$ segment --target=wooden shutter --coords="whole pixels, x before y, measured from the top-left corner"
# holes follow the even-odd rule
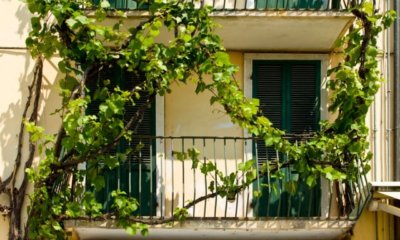
[[[126,106],[125,117],[124,115],[125,121],[129,121],[130,118],[136,114],[139,109],[143,107],[146,107],[146,109],[143,115],[140,125],[132,126],[131,130],[133,131],[134,135],[153,136],[155,135],[154,116],[154,98],[152,99],[153,105],[152,107],[147,107],[145,106],[147,97],[144,92],[140,92],[141,98],[139,99],[135,99],[135,105],[129,104]],[[146,164],[151,164],[151,155],[151,139],[145,138],[134,138],[132,142],[126,144],[130,144],[130,147],[135,148],[137,144],[141,143],[145,145],[144,146],[139,153],[136,154],[136,156],[130,156],[130,161],[136,163],[140,162]],[[130,90],[139,85],[144,81],[144,76],[141,74],[130,72],[125,72],[124,81],[124,90]]]
[[[112,152],[125,151],[129,148],[135,149],[139,142],[145,146],[139,151],[128,155],[127,160],[118,167],[114,169],[103,169],[102,174],[104,175],[106,184],[105,188],[96,195],[98,201],[102,203],[105,211],[109,211],[111,206],[112,200],[110,195],[113,190],[120,189],[126,192],[131,196],[136,198],[141,205],[135,214],[150,216],[155,214],[156,208],[156,203],[155,188],[156,184],[155,171],[155,143],[153,139],[147,138],[139,138],[135,137],[130,143],[125,140],[121,140],[118,145]],[[118,86],[122,89],[126,90],[130,90],[143,81],[143,75],[133,73],[124,71],[117,67],[104,68],[99,72],[95,79],[90,79],[88,87],[92,96],[96,88],[104,86],[104,80],[110,80],[108,87],[111,90]],[[141,123],[133,134],[137,135],[155,136],[155,122],[154,103],[151,108],[147,108],[145,112]],[[145,104],[144,98],[137,100],[135,106],[131,105],[126,106],[124,117],[125,122],[129,121],[132,115],[136,114],[137,110]],[[88,107],[87,113],[92,114],[96,114],[101,101],[94,99]]]
[[[98,113],[100,104],[102,103],[102,100],[94,98],[95,92],[98,88],[102,88],[105,86],[104,81],[109,80],[108,89],[113,89],[119,84],[121,73],[119,68],[113,67],[105,67],[96,74],[93,79],[88,79],[87,81],[88,85],[87,86],[92,100],[88,107],[86,111],[87,114],[92,114],[96,115]],[[101,173],[105,178],[105,187],[95,195],[97,199],[100,203],[103,203],[103,207],[105,211],[109,210],[111,206],[111,199],[110,192],[118,188],[118,168],[112,169],[104,168]],[[118,147],[110,150],[110,154],[116,154]],[[90,169],[90,163],[86,166]]]
[[[255,97],[259,99],[260,103],[260,109],[263,115],[267,116],[273,124],[273,126],[282,129],[282,100],[283,77],[284,71],[282,64],[265,64],[265,62],[260,62],[256,61],[254,66],[253,77],[254,84],[253,85],[253,93]],[[269,159],[276,159],[276,154],[274,149],[266,147],[264,141],[261,140],[256,142],[256,151],[258,159],[258,163],[261,164]]]
[[[317,91],[317,65],[313,63],[304,64],[300,63],[294,63],[289,66],[290,75],[290,110],[288,114],[291,120],[287,130],[291,133],[295,133],[297,134],[314,132],[317,128],[317,121],[319,117],[319,103]]]
[[[132,154],[128,155],[127,161],[120,167],[119,172],[121,180],[121,188],[139,201],[140,207],[136,213],[142,216],[150,216],[155,215],[156,207],[156,198],[155,194],[156,184],[155,157],[155,140],[144,136],[155,136],[155,103],[153,97],[151,107],[147,107],[146,101],[147,97],[144,92],[140,92],[141,98],[135,100],[135,105],[129,104],[126,106],[124,115],[125,121],[129,121],[132,116],[136,114],[139,108],[146,107],[140,126],[132,126],[132,130],[137,137],[134,136],[130,142],[123,141],[121,144],[122,151],[129,147],[132,149],[136,149],[138,144],[144,146],[138,151],[134,151]],[[144,81],[144,75],[133,72],[125,71],[122,82],[122,88],[126,90],[130,90],[139,85]]]
[[[260,107],[262,114],[268,117],[275,127],[285,130],[286,133],[309,133],[316,130],[319,117],[319,82],[318,78],[320,74],[319,66],[321,62],[313,61],[253,61],[253,95],[260,100]],[[299,175],[290,168],[285,168],[286,178],[282,180],[268,179],[268,176],[260,179],[260,182],[255,185],[255,190],[259,185],[266,184],[275,184],[278,188],[278,193],[271,192],[266,188],[262,188],[262,197],[255,200],[256,201],[254,210],[256,216],[278,217],[305,216],[317,216],[319,213],[320,190],[318,185],[312,189],[308,188]],[[256,141],[255,145],[257,148],[253,150],[253,154],[257,154],[259,165],[266,161],[275,160],[278,156],[281,161],[286,161],[286,157],[281,154],[277,156],[274,149],[265,147],[265,144],[261,141]],[[290,195],[285,189],[285,183],[289,181],[294,181],[298,182],[298,190],[294,195]]]

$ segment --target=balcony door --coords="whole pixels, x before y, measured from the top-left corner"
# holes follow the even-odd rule
[[[133,137],[131,141],[121,140],[113,151],[116,152],[124,152],[129,148],[134,150],[120,166],[112,169],[105,168],[102,173],[105,178],[105,187],[97,195],[98,201],[102,203],[105,211],[109,211],[112,203],[111,194],[113,190],[119,189],[127,193],[138,200],[140,206],[135,214],[143,216],[148,216],[155,215],[156,211],[156,169],[155,158],[156,154],[155,141],[151,136],[155,136],[155,101],[152,101],[151,107],[145,110],[141,123],[138,125],[135,124],[131,130],[137,137]],[[113,89],[117,86],[124,90],[132,89],[144,80],[142,75],[123,70],[118,67],[112,67],[99,72],[95,80],[90,82],[89,88],[94,89],[104,85],[105,79],[110,82],[107,88]],[[126,106],[124,117],[126,123],[130,118],[136,114],[138,109],[146,103],[142,98],[135,101],[135,106],[130,105]],[[94,114],[98,111],[100,100],[95,100],[88,106],[88,112]]]
[[[267,116],[276,128],[283,129],[286,133],[295,134],[300,134],[309,133],[317,130],[319,118],[320,92],[320,61],[277,61],[253,60],[253,72],[252,76],[253,82],[252,91],[254,97],[260,99],[260,109],[263,115]],[[285,177],[280,180],[275,179],[267,175],[261,178],[260,182],[254,184],[254,189],[259,189],[263,195],[259,198],[255,198],[254,207],[255,216],[282,217],[297,217],[316,216],[320,215],[320,187],[319,185],[311,189],[305,184],[305,180],[300,178],[298,174],[290,167],[284,167]],[[253,148],[253,154],[258,158],[258,164],[262,165],[266,161],[275,161],[284,162],[288,160],[287,157],[280,153],[276,153],[272,148],[267,148],[263,141],[255,141]],[[299,183],[293,193],[293,182]]]

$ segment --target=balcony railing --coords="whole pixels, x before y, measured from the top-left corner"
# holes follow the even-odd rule
[[[188,208],[189,218],[198,219],[249,219],[253,218],[328,220],[357,220],[370,197],[370,190],[367,180],[360,167],[357,180],[353,181],[331,181],[321,177],[314,188],[309,188],[290,164],[285,164],[285,156],[265,147],[261,141],[252,138],[232,137],[159,137],[141,136],[129,145],[134,148],[138,143],[143,146],[141,150],[130,156],[123,165],[103,173],[106,177],[106,186],[103,192],[98,195],[99,200],[103,202],[106,211],[111,204],[110,192],[118,188],[137,198],[141,205],[136,215],[163,219],[173,216],[174,209],[181,207],[200,197],[213,194],[209,187],[212,180],[218,187],[220,183],[216,176],[212,174],[204,175],[197,169],[192,169],[192,161],[188,159],[183,160],[176,155],[180,152],[185,152],[189,149],[198,149],[200,164],[211,162],[216,165],[221,172],[227,175],[238,170],[238,164],[243,163],[251,159],[255,160],[257,170],[263,161],[281,162],[281,170],[286,173],[284,177],[280,179],[272,177],[269,167],[266,174],[260,175],[261,171],[257,171],[257,180],[247,188],[229,197],[211,196]],[[261,198],[253,195],[256,190],[262,193]],[[302,141],[292,137],[290,141]],[[297,186],[290,185],[297,181]]]
[[[359,4],[366,0],[197,0],[188,0],[193,2],[197,8],[205,6],[212,6],[215,11],[262,11],[269,10],[300,11],[339,11],[348,9]],[[148,9],[148,3],[141,3],[141,1],[127,0],[109,0],[111,8],[125,10],[144,10]],[[100,0],[93,0],[94,4],[99,4]],[[375,5],[375,0],[373,1]]]

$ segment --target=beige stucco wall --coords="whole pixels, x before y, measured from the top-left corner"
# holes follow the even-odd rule
[[[1,74],[0,83],[2,87],[0,89],[0,176],[3,180],[11,174],[17,151],[17,143],[18,131],[20,126],[23,107],[27,97],[27,87],[29,83],[28,78],[31,78],[31,74],[33,63],[28,54],[25,50],[5,50],[4,47],[9,48],[15,47],[17,48],[24,47],[25,38],[28,32],[30,21],[30,17],[26,8],[22,2],[16,1],[0,0],[0,13],[3,20],[0,24],[0,29],[2,33],[0,40],[0,70]],[[0,239],[6,239],[8,231],[8,220],[5,216],[0,216]],[[6,198],[3,194],[0,198],[0,204],[7,205]]]
[[[9,176],[13,170],[14,163],[17,152],[18,135],[20,128],[22,119],[22,115],[28,96],[28,88],[33,78],[33,69],[35,62],[30,56],[29,52],[24,47],[30,24],[30,16],[24,3],[20,1],[0,0],[0,13],[4,21],[0,22],[1,37],[0,38],[0,70],[1,74],[0,81],[0,176],[3,180]],[[50,61],[46,60],[44,64],[44,75],[39,114],[39,125],[46,126],[46,133],[53,133],[58,129],[59,119],[57,115],[51,115],[59,105],[60,101],[55,83],[60,76],[57,70],[57,58]],[[8,227],[8,221],[6,217],[0,216],[0,239],[7,239]],[[26,158],[27,152],[27,139],[25,139],[22,155],[23,162]],[[17,176],[16,183],[20,184],[24,170],[22,169]],[[0,204],[8,205],[3,194],[0,198]],[[26,212],[23,212],[23,216],[26,220]],[[37,156],[35,162],[36,165],[39,158]]]
[[[0,96],[0,177],[3,179],[7,178],[12,173],[17,152],[18,136],[22,120],[22,116],[28,95],[28,85],[30,85],[33,78],[32,74],[34,63],[29,54],[24,50],[0,50],[0,72],[2,72]],[[45,61],[44,68],[44,77],[43,81],[41,99],[39,107],[39,118],[38,125],[45,127],[47,133],[55,133],[59,127],[60,119],[58,115],[52,115],[60,104],[60,100],[55,82],[60,77],[56,67],[56,58],[51,61]],[[27,156],[28,144],[26,137],[23,143],[22,160],[22,167]],[[21,182],[25,170],[21,169],[18,174],[16,180],[17,187]],[[5,239],[5,235],[7,231],[0,231],[0,239]],[[0,217],[0,229],[4,228],[5,225],[1,223],[4,219]],[[0,199],[0,203],[6,204],[4,195]],[[40,158],[36,156],[34,164],[35,166]],[[27,217],[24,211],[22,216]]]
[[[172,88],[172,93],[165,96],[165,114],[164,118],[165,126],[164,136],[204,136],[227,137],[243,137],[243,130],[239,127],[231,123],[230,119],[224,112],[223,108],[219,104],[210,105],[209,99],[213,95],[209,92],[201,93],[197,95],[195,92],[195,84],[189,81],[186,85],[181,83],[175,83]],[[165,169],[166,167],[165,176],[161,179],[165,179],[166,214],[170,214],[175,207],[182,206],[183,202],[189,200],[193,200],[195,196],[199,197],[206,193],[204,177],[199,171],[193,174],[186,174],[192,172],[190,160],[183,164],[170,156],[166,156],[165,163]],[[205,148],[201,139],[196,139],[193,145],[193,140],[189,139],[184,141],[184,149],[181,149],[180,140],[165,142],[165,148],[166,152],[187,150],[187,148],[194,147],[201,151],[201,159],[216,159],[217,166],[221,170],[229,173],[236,170],[235,163],[243,161],[243,141],[239,140],[234,144],[234,140],[227,140],[227,145],[220,139],[215,141],[212,139],[205,140]],[[218,216],[222,216],[225,209],[226,200],[219,198],[216,203],[214,200],[199,204],[196,208],[194,214],[197,216],[203,216],[203,210],[206,205],[207,211],[206,216],[213,216],[215,207]],[[239,67],[239,71],[235,75],[236,80],[243,86],[243,53],[239,52],[229,52],[231,61]],[[234,212],[235,204],[228,204],[229,215],[234,217]],[[174,203],[172,206],[172,193],[174,193]],[[206,76],[206,81],[211,81],[210,77]],[[243,205],[243,198],[238,201]],[[193,215],[193,208],[188,211]],[[186,173],[183,181],[182,173]],[[243,214],[244,208],[239,209]],[[208,183],[213,179],[208,178]]]
[[[0,24],[0,28],[2,36],[0,39],[0,47],[25,47],[25,39],[28,35],[30,27],[30,15],[28,10],[26,6],[22,1],[4,0],[0,0],[0,5],[1,9],[0,11],[2,20]]]
[[[209,101],[212,95],[210,92],[201,93],[197,95],[195,92],[195,84],[189,81],[187,84],[177,83],[172,86],[172,93],[165,96],[165,136],[233,136],[238,137],[242,136],[242,129],[232,124],[229,118],[224,112],[223,108],[217,104],[211,105]],[[236,80],[242,85],[243,81],[243,53],[237,52],[231,52],[230,55],[232,62],[237,65],[240,69],[235,76]],[[210,81],[209,76],[205,81]]]
[[[354,227],[353,231],[352,240],[389,240],[394,239],[393,224],[393,216],[389,214],[382,212],[372,212],[367,209],[364,211]]]

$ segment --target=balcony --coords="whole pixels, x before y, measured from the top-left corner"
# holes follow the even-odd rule
[[[220,35],[223,41],[224,46],[229,50],[241,51],[280,52],[323,53],[328,53],[335,49],[334,42],[343,35],[354,20],[354,16],[348,11],[352,5],[358,5],[365,0],[201,0],[199,1],[193,1],[196,7],[212,6],[214,10],[212,14],[213,18],[221,27],[216,29],[216,33]],[[148,16],[147,10],[149,4],[138,4],[138,2],[130,0],[110,0],[111,7],[115,9],[120,9],[127,10],[133,25],[138,23]],[[160,42],[168,42],[168,33],[160,35]],[[93,1],[98,4],[99,0]]]
[[[193,2],[196,7],[208,6],[212,6],[215,11],[232,11],[255,10],[259,11],[266,10],[275,10],[296,11],[300,10],[313,11],[339,11],[348,9],[354,4],[360,4],[364,0],[344,0],[346,1],[338,0],[238,0],[234,1],[228,0],[194,0]],[[148,3],[141,4],[140,1],[128,0],[109,0],[111,8],[126,10],[143,10],[148,8]],[[100,0],[94,0],[94,4],[99,4]]]
[[[371,196],[368,183],[360,168],[357,180],[344,182],[332,181],[321,177],[314,188],[309,188],[296,172],[290,162],[283,155],[265,147],[261,141],[252,138],[232,137],[160,137],[140,136],[131,145],[144,144],[141,150],[128,158],[125,164],[106,173],[106,188],[98,196],[106,210],[110,203],[109,193],[116,189],[121,189],[137,199],[142,204],[136,214],[143,219],[157,221],[171,218],[175,208],[182,207],[203,196],[208,196],[189,208],[187,221],[181,223],[175,220],[172,224],[152,227],[148,239],[183,239],[190,235],[192,239],[203,239],[207,237],[214,239],[231,239],[235,237],[249,239],[333,239],[349,231],[360,215]],[[177,155],[189,149],[198,149],[200,164],[211,162],[225,175],[238,171],[238,165],[253,158],[257,171],[265,160],[270,162],[267,173],[262,175],[258,170],[256,181],[244,190],[225,197],[217,196],[210,186],[219,187],[219,178],[213,174],[204,175],[197,169],[192,169],[192,160]],[[112,222],[92,222],[68,221],[65,226],[74,229],[81,239],[128,239],[123,230],[114,228]],[[287,174],[281,179],[271,177],[271,171],[278,166]],[[262,197],[254,197],[254,191],[261,191]],[[299,183],[294,191],[291,185],[293,181]],[[290,141],[302,141],[297,137],[291,136]],[[239,184],[240,177],[234,180]]]

